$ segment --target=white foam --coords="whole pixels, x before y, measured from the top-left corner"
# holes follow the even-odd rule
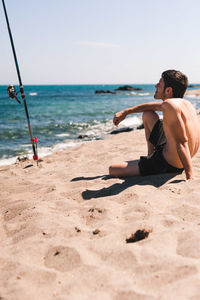
[[[4,166],[9,165],[16,163],[17,159],[17,157],[7,158],[3,157],[0,161],[0,166]]]
[[[60,137],[66,137],[70,135],[68,133],[64,133],[62,134],[58,134],[55,136]]]
[[[28,149],[26,148],[31,148],[32,146],[32,144],[21,144],[21,147],[25,148]]]
[[[142,120],[141,117],[133,116],[135,117],[130,117],[125,119],[125,120],[120,123],[120,125],[124,126],[122,127],[128,127],[126,126],[131,127],[137,127],[137,126],[142,124]]]
[[[80,141],[69,141],[65,143],[60,143],[53,146],[52,149],[53,152],[60,151],[61,151],[68,148],[74,147],[81,143]]]
[[[44,157],[50,155],[55,152],[65,150],[65,149],[74,147],[79,145],[84,142],[76,140],[78,141],[67,141],[66,143],[62,143],[54,145],[51,147],[39,147],[38,150],[38,155],[39,159]],[[4,166],[13,164],[17,162],[18,157],[22,157],[24,156],[31,160],[32,158],[33,160],[33,154],[31,149],[26,152],[28,153],[20,156],[20,155],[11,158],[7,158],[4,155],[2,159],[0,159],[0,166]]]
[[[54,145],[51,147],[39,147],[38,151],[38,155],[39,159],[44,157],[50,155],[55,152],[65,150],[65,149],[74,147],[80,144],[82,142],[78,141],[70,141],[66,143],[61,143]]]
[[[124,94],[129,96],[130,95],[136,95],[138,93],[134,92],[127,92],[129,93],[126,93]]]
[[[37,96],[37,93],[35,92],[31,92],[30,91],[29,96]]]
[[[103,123],[96,121],[96,124],[88,127],[87,130],[81,132],[81,134],[88,136],[90,138],[103,138],[112,131],[116,129],[116,126],[114,125],[112,120],[107,120],[107,122],[105,123]],[[129,117],[127,118],[119,124],[118,128],[122,128],[127,127],[135,128],[143,123],[141,117],[133,116],[135,117]]]
[[[147,93],[143,92],[145,93],[140,93],[137,95],[142,96],[147,96],[151,94],[147,92],[145,92]]]

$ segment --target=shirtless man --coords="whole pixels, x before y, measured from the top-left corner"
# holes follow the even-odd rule
[[[112,176],[123,177],[139,175],[146,176],[144,175],[167,173],[182,173],[185,169],[186,179],[193,179],[194,177],[191,158],[195,155],[198,150],[200,143],[200,124],[195,109],[189,101],[183,99],[183,97],[188,85],[188,80],[186,76],[180,72],[175,70],[169,70],[162,73],[161,79],[159,81],[156,85],[155,99],[160,99],[164,102],[154,102],[141,104],[124,110],[115,114],[113,122],[116,126],[125,119],[127,115],[134,113],[142,113],[148,150],[148,157],[141,156],[139,161],[126,162],[110,166],[109,173]],[[158,114],[154,111],[159,111],[163,112],[163,121],[160,120]]]

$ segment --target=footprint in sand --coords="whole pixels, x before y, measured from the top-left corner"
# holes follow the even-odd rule
[[[4,213],[4,220],[7,222],[15,218],[15,217],[20,216],[23,212],[29,208],[29,206],[20,202],[21,201],[17,202],[16,200],[16,204],[11,206],[11,204],[8,208],[7,206],[7,210]]]
[[[123,272],[129,272],[132,274],[137,264],[137,260],[135,256],[132,252],[133,251],[125,250],[124,248],[122,249],[116,249],[111,251],[105,252],[105,250],[103,254],[100,254],[102,260],[108,267],[113,266]]]
[[[141,220],[148,219],[150,215],[150,213],[149,209],[141,205],[131,205],[133,206],[129,206],[124,209],[123,213],[125,221],[128,222],[135,220]]]
[[[197,267],[192,264],[191,265],[182,263],[182,264],[179,263],[174,261],[174,260],[166,262],[164,259],[160,258],[160,263],[148,264],[141,266],[136,267],[135,272],[138,276],[137,278],[138,286],[143,287],[148,287],[149,291],[153,291],[158,288],[158,287],[162,289],[165,285],[173,284],[178,281],[193,277],[194,275],[198,273],[198,271]]]
[[[80,210],[79,214],[81,218],[82,218],[86,225],[91,225],[89,224],[94,223],[98,221],[102,221],[105,218],[106,214],[106,209],[102,208],[94,207],[90,207],[92,208],[85,208],[81,210]]]
[[[162,218],[161,222],[163,225],[164,226],[168,228],[171,227],[178,225],[179,223],[178,219],[174,218],[176,217],[168,216],[167,215],[163,217],[162,215],[163,220]]]
[[[59,247],[54,247],[50,249],[49,250],[45,256],[44,259],[45,266],[49,268],[53,268],[59,271],[64,272],[70,271],[75,268],[79,267],[82,264],[80,256],[78,252],[73,248],[61,246],[57,246]]]
[[[174,216],[184,221],[188,222],[192,222],[192,223],[196,221],[197,222],[199,221],[200,215],[200,208],[195,206],[184,204],[182,204],[182,205],[176,208],[171,211]]]

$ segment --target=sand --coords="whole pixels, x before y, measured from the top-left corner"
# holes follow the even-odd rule
[[[183,299],[200,300],[200,294],[200,151],[193,160],[195,181],[185,182],[185,174],[177,175],[164,175],[121,179],[108,177],[108,167],[111,163],[136,159],[141,155],[146,155],[144,129],[112,136],[107,139],[85,143],[80,146],[45,157],[38,165],[31,161],[20,162],[10,166],[0,167],[0,205],[1,209],[0,244],[0,299],[26,300],[60,300],[73,299],[118,300]],[[132,243],[125,242],[138,230],[144,230],[149,233],[145,239]]]

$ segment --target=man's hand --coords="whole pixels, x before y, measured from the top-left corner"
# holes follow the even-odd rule
[[[186,172],[185,170],[186,176],[186,181],[189,181],[194,180],[194,177],[192,172]]]
[[[120,112],[119,112],[114,115],[113,122],[115,126],[116,126],[127,117],[125,116],[127,115],[125,110],[124,110]]]
[[[196,178],[192,178],[190,179],[186,179],[186,182],[190,182],[194,180]]]

